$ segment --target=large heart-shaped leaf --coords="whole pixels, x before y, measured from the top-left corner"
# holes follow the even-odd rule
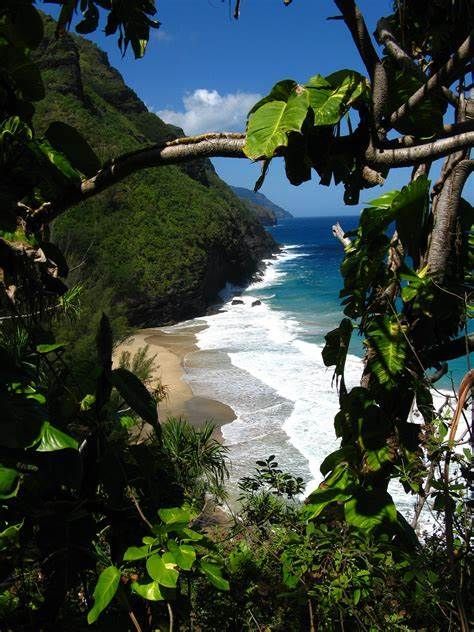
[[[157,581],[147,582],[133,582],[131,586],[133,592],[134,592],[143,598],[150,601],[160,601],[165,600],[160,590],[160,587]]]
[[[404,334],[403,327],[396,319],[392,319],[388,317],[378,317],[371,322],[367,329],[367,336],[368,342],[374,353],[373,357],[369,357],[369,363],[373,372],[381,384],[386,384],[390,385],[395,383],[396,376],[403,372],[406,353],[406,339]]]
[[[179,572],[174,568],[176,565],[174,559],[169,558],[169,553],[167,558],[162,557],[158,554],[155,554],[147,559],[146,566],[148,572],[151,578],[158,582],[161,585],[170,588],[176,588]]]
[[[345,502],[344,507],[345,518],[348,523],[366,532],[371,532],[376,528],[384,526],[387,527],[393,526],[397,521],[397,511],[392,499],[388,493],[368,490],[363,490]]]
[[[248,121],[246,143],[243,150],[249,158],[255,159],[263,157],[271,158],[278,148],[287,146],[289,132],[300,132],[308,112],[308,91],[302,87],[295,84],[285,95],[284,89],[279,92],[279,96],[275,99],[266,101],[251,113]]]
[[[349,70],[341,70],[325,78],[320,75],[316,75],[310,79],[305,86],[308,90],[309,98],[309,104],[314,113],[314,122],[316,126],[330,125],[334,125],[339,122],[354,101],[362,95],[365,87],[365,80],[359,73]]]
[[[87,620],[89,624],[95,623],[102,611],[109,605],[115,594],[119,585],[121,574],[119,570],[114,566],[109,566],[101,572],[93,594],[94,600],[94,605],[87,615]]]
[[[196,558],[196,552],[193,546],[187,544],[183,544],[179,545],[172,540],[168,540],[168,546],[177,564],[181,569],[186,570],[190,570],[192,567]]]
[[[160,518],[167,526],[178,525],[186,525],[190,523],[191,517],[191,513],[186,509],[177,507],[173,508],[163,508],[157,511]]]

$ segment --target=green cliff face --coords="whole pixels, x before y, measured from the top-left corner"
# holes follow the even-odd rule
[[[276,244],[251,213],[218,177],[209,161],[200,160],[178,167],[169,166],[143,171],[95,198],[70,210],[55,222],[53,237],[67,253],[73,272],[72,281],[82,283],[86,289],[84,296],[91,318],[102,310],[124,315],[132,325],[142,326],[168,323],[203,313],[227,281],[242,282],[254,274],[262,257],[269,256]],[[120,153],[182,135],[182,131],[165,123],[147,109],[134,92],[125,85],[119,73],[109,65],[107,55],[89,41],[70,35],[55,41],[53,21],[46,17],[46,38],[38,54],[47,90],[47,98],[38,104],[35,123],[40,134],[52,120],[61,120],[78,127],[104,161]]]

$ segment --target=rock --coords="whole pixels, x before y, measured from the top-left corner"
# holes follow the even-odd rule
[[[252,307],[257,306],[262,304],[261,300],[257,300],[259,299],[255,300],[254,300],[251,305]]]
[[[231,305],[245,304],[244,303],[244,301],[240,299],[233,299],[231,303]]]

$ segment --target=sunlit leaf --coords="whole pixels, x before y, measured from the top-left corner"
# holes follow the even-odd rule
[[[101,572],[93,594],[94,600],[94,605],[87,615],[87,620],[90,625],[97,620],[101,613],[109,604],[113,598],[118,588],[121,575],[120,571],[114,566],[109,566]]]
[[[72,449],[77,450],[78,444],[74,438],[55,427],[46,421],[43,426],[40,442],[35,451],[44,452],[49,452],[66,449]]]

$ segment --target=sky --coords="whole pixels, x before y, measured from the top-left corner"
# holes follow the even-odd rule
[[[189,135],[210,131],[244,131],[246,113],[261,96],[267,94],[276,81],[291,78],[301,83],[316,74],[326,75],[344,67],[365,72],[344,22],[325,19],[338,13],[332,0],[293,0],[291,5],[285,6],[282,0],[242,0],[240,20],[233,20],[230,6],[235,0],[157,0],[157,18],[161,23],[160,28],[152,32],[146,56],[136,61],[130,51],[123,58],[113,37],[106,37],[100,29],[89,37],[108,53],[110,61],[150,109],[168,122],[180,126]],[[296,216],[355,215],[364,206],[348,207],[343,204],[343,186],[320,187],[315,171],[311,181],[294,188],[286,179],[283,161],[277,158],[272,163],[261,192]],[[260,166],[241,159],[214,159],[213,163],[220,176],[231,185],[252,188],[260,172]],[[391,12],[392,0],[360,0],[358,4],[364,14],[370,33],[374,30],[378,18]],[[391,170],[383,190],[399,188],[408,181],[409,169]],[[375,188],[361,192],[361,203],[379,196],[382,190]],[[49,14],[56,15],[58,10],[53,6],[41,5]]]

